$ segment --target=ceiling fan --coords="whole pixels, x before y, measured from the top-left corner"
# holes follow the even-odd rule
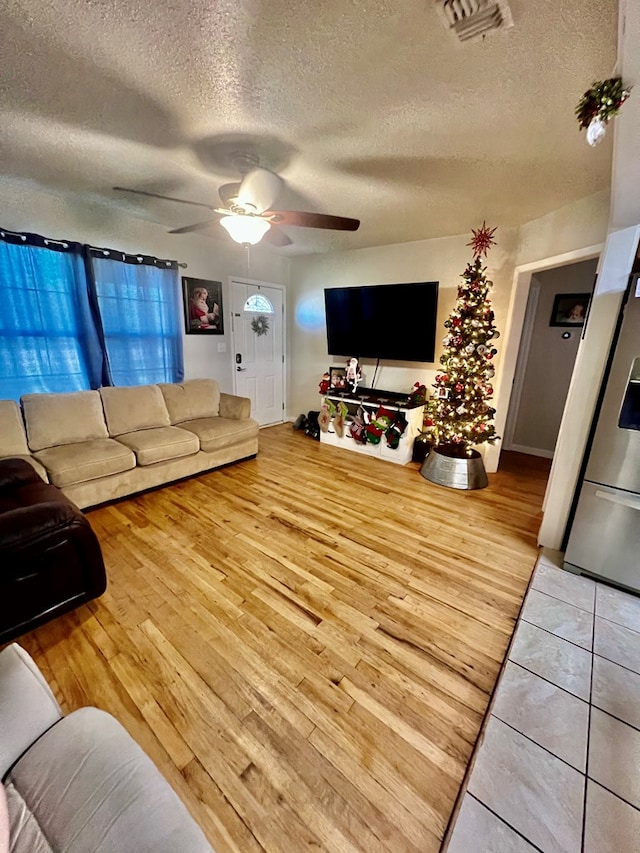
[[[216,214],[215,218],[172,230],[168,233],[179,234],[209,230],[214,223],[220,223],[236,242],[254,244],[260,241],[263,237],[276,246],[288,246],[293,242],[278,226],[285,225],[337,230],[354,231],[358,229],[360,220],[311,212],[274,210],[269,207],[279,194],[283,181],[277,174],[259,166],[256,156],[238,154],[235,163],[241,175],[241,181],[222,185],[218,191],[223,207],[162,195],[151,192],[114,186],[115,191],[127,192],[204,208]]]

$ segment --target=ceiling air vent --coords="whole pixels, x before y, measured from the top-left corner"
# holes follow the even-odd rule
[[[438,11],[447,29],[455,35],[459,41],[464,42],[481,38],[490,33],[506,29],[513,26],[513,19],[507,0],[436,0]]]

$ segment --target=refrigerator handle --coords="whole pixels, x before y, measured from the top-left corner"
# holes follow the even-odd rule
[[[623,496],[618,493],[607,492],[602,490],[595,490],[595,497],[636,510],[640,511],[640,496],[636,496],[631,494],[627,496]]]

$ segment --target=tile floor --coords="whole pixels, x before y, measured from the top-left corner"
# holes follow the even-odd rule
[[[448,845],[447,853],[636,853],[640,850],[640,598],[586,578],[561,571],[559,552],[542,552],[518,622],[507,661],[500,678]]]

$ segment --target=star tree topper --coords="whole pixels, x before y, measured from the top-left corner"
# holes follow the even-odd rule
[[[497,242],[492,238],[498,227],[491,229],[487,228],[485,220],[483,222],[482,227],[478,229],[472,229],[473,238],[467,245],[472,247],[474,258],[480,258],[483,254],[486,256],[489,248]]]

